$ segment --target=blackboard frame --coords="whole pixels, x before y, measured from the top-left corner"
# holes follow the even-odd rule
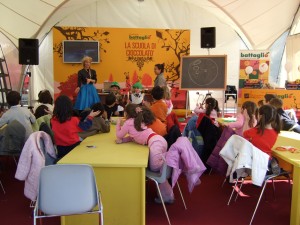
[[[227,82],[227,55],[194,55],[190,56],[181,56],[180,75],[180,89],[185,90],[225,90]],[[209,80],[207,84],[200,84],[196,82],[194,78],[190,75],[191,67],[195,65],[199,68],[199,62],[201,63],[202,60],[204,60],[212,65],[212,69],[215,74],[213,80]],[[207,69],[204,70],[207,72]]]

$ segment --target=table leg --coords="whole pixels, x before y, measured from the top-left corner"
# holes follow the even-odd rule
[[[293,182],[292,197],[291,210],[290,221],[290,225],[300,225],[300,167],[295,167],[294,165],[293,176]]]

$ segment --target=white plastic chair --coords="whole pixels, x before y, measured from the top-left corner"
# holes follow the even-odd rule
[[[155,182],[158,193],[164,209],[165,214],[167,218],[169,225],[171,225],[169,217],[167,212],[166,207],[164,202],[159,188],[159,184],[163,183],[168,179],[171,177],[172,172],[172,168],[170,167],[165,163],[164,162],[161,172],[154,172],[148,169],[146,171],[146,177],[151,180]],[[184,198],[183,197],[178,181],[177,182],[177,187],[178,187],[185,210],[187,209]]]
[[[88,165],[78,164],[60,164],[43,167],[40,174],[39,187],[39,191],[34,211],[34,225],[36,225],[36,220],[40,218],[62,216],[81,214],[99,214],[99,224],[103,225],[103,208],[100,194],[97,188],[94,172],[92,167]]]

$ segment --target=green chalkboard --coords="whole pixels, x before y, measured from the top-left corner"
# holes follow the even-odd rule
[[[181,64],[180,85],[180,89],[187,90],[198,90],[205,89],[203,90],[222,89],[226,89],[227,65],[227,55],[206,55],[204,56],[183,56],[181,59]]]

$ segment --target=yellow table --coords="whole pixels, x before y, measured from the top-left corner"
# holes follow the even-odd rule
[[[291,206],[290,225],[300,225],[300,153],[293,153],[286,151],[281,151],[273,150],[272,154],[276,157],[282,160],[291,165],[292,165],[293,173],[293,180],[292,199]],[[274,149],[279,146],[292,146],[297,148],[300,149],[300,134],[293,132],[285,131],[281,131],[276,142],[274,146]]]
[[[217,117],[217,121],[220,125],[227,126],[229,123],[236,122],[236,118],[231,117],[225,118],[220,118],[222,117],[218,118]]]
[[[110,133],[96,135],[89,137],[62,159],[59,162],[59,164],[88,164],[92,165],[95,172],[98,187],[101,193],[104,210],[104,224],[109,225],[145,225],[145,171],[148,161],[148,147],[133,143],[115,144],[115,126],[112,126]],[[76,216],[61,217],[62,224],[74,224],[78,225],[91,224],[89,225],[98,224],[97,215],[80,215]],[[90,145],[95,145],[95,148],[86,148]]]

